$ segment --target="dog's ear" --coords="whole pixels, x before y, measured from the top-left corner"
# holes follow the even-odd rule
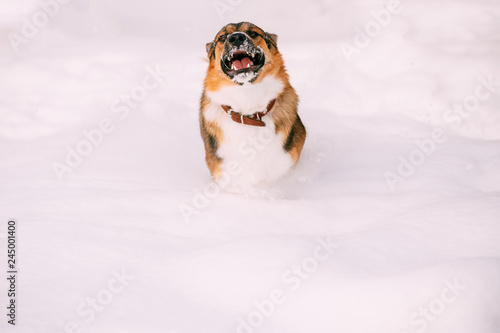
[[[277,44],[278,37],[277,35],[272,33],[268,33],[269,38],[273,41],[276,46]]]
[[[276,34],[270,33],[266,33],[265,36],[266,43],[269,49],[273,46],[276,48],[277,48],[277,43],[278,37]]]
[[[214,44],[215,46],[214,42],[210,42],[206,44],[206,51],[209,57],[211,57],[211,56],[214,51]]]

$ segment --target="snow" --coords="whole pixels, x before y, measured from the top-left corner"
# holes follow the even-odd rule
[[[21,33],[23,21],[41,10],[34,0],[1,4],[0,27],[0,152],[0,247],[6,249],[6,222],[14,217],[18,222],[18,308],[15,328],[6,323],[7,281],[1,278],[2,332],[178,332],[335,332],[412,333],[416,332],[493,333],[500,332],[500,112],[500,4],[495,1],[402,1],[388,23],[347,59],[341,46],[355,46],[357,36],[389,2],[359,1],[230,1],[170,3],[149,1],[76,1],[61,5],[59,12],[15,53],[8,40],[9,32]],[[279,36],[278,45],[300,99],[300,115],[309,133],[300,162],[287,177],[274,185],[241,195],[219,192],[209,177],[198,127],[198,108],[205,68],[205,45],[225,23],[248,20]],[[66,165],[72,172],[55,173],[54,164]],[[74,157],[78,148],[88,156]],[[6,271],[6,253],[0,266]],[[397,181],[387,182],[389,173]]]

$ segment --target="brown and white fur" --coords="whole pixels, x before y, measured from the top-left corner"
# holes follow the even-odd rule
[[[222,186],[230,185],[239,189],[272,182],[280,178],[298,161],[306,136],[306,131],[297,113],[298,97],[290,82],[284,66],[282,57],[277,48],[277,35],[268,33],[248,22],[242,22],[235,24],[228,24],[217,33],[213,42],[206,44],[209,65],[204,83],[204,90],[201,98],[200,119],[200,128],[206,151],[206,162],[214,179]],[[262,119],[266,126],[260,127],[234,122],[221,106],[227,105],[240,114],[249,115],[265,110],[269,102],[276,98],[274,106]]]

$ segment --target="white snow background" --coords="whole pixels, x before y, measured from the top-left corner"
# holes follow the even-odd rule
[[[102,332],[251,333],[255,332],[320,333],[499,333],[500,325],[500,2],[495,0],[441,1],[365,1],[292,0],[288,1],[202,1],[60,0],[59,9],[51,1],[3,0],[0,4],[0,253],[2,271],[7,270],[6,237],[8,219],[17,219],[18,270],[16,327],[7,323],[7,280],[0,282],[0,331],[25,333]],[[205,46],[224,24],[247,20],[279,36],[278,45],[300,100],[299,113],[309,133],[299,164],[277,185],[242,195],[220,192],[211,183],[198,126],[198,107],[206,68]],[[53,166],[69,158],[74,166],[58,177]],[[147,93],[127,107],[123,99],[142,91]],[[397,6],[396,14],[382,16],[383,26],[374,17]],[[30,35],[13,47],[12,35],[23,36]],[[157,85],[147,75],[159,70]],[[144,80],[157,86],[145,91],[142,87]],[[36,19],[37,28],[29,30],[26,25]],[[350,57],[344,50],[359,46]],[[45,23],[43,11],[54,14]],[[87,156],[74,157],[77,148]],[[96,132],[101,123],[108,133]],[[359,36],[367,28],[371,37]]]

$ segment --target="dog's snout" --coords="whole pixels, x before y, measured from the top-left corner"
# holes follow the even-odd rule
[[[234,47],[238,47],[243,44],[246,39],[247,38],[245,34],[237,32],[232,34],[231,34],[228,39],[228,40],[230,44],[236,46]]]

